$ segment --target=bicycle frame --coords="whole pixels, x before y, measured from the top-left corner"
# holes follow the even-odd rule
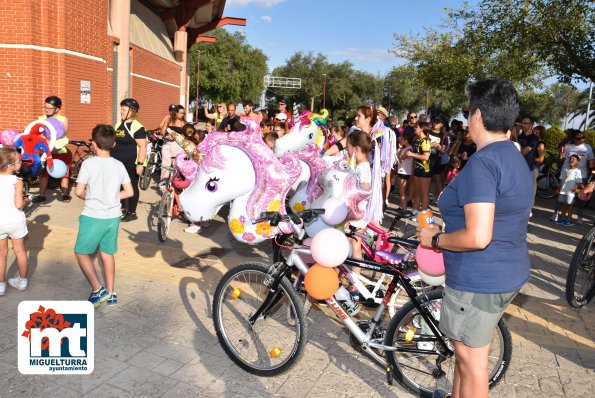
[[[361,344],[362,350],[380,364],[386,367],[388,362],[372,348],[384,351],[391,351],[429,354],[431,352],[446,358],[455,354],[445,342],[435,320],[426,308],[421,306],[417,299],[418,295],[408,278],[398,271],[378,263],[362,260],[348,258],[341,267],[350,271],[345,267],[350,265],[384,273],[393,276],[384,298],[378,307],[370,323],[370,327],[365,333],[341,306],[334,295],[325,301],[355,338]],[[442,349],[439,353],[435,351],[384,345],[384,342],[372,338],[374,331],[379,327],[388,302],[396,289],[397,283],[403,287],[424,320],[438,341]],[[293,266],[304,276],[309,268],[300,255],[310,255],[310,250],[301,248],[292,250],[284,265],[286,266],[280,273],[276,273],[267,285],[270,291],[263,303],[248,320],[253,325],[258,318],[267,316],[269,310],[275,306],[281,298],[278,286],[282,278],[287,276]]]

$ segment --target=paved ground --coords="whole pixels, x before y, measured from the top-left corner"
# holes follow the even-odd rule
[[[154,216],[158,194],[150,190],[142,193],[138,221],[121,225],[120,250],[117,256],[117,290],[121,304],[116,307],[101,307],[96,311],[95,372],[88,376],[24,376],[17,371],[17,305],[21,300],[44,299],[78,300],[88,298],[89,288],[77,265],[72,251],[77,229],[77,218],[83,203],[76,198],[69,205],[56,200],[30,209],[27,246],[30,262],[30,287],[23,293],[8,287],[6,296],[0,299],[0,396],[31,397],[52,395],[66,398],[84,396],[110,397],[131,396],[169,397],[272,396],[303,397],[403,397],[411,396],[398,386],[386,386],[384,373],[369,360],[351,349],[346,334],[338,323],[319,309],[310,312],[310,340],[303,359],[290,373],[272,378],[256,378],[240,370],[225,355],[217,342],[211,320],[211,296],[218,281],[226,270],[245,260],[267,258],[269,245],[251,247],[234,242],[222,219],[218,218],[200,235],[185,235],[181,221],[173,224],[170,240],[162,244],[157,239]],[[568,264],[579,238],[589,229],[584,225],[561,230],[547,219],[552,202],[540,202],[529,229],[533,267],[531,280],[509,309],[506,318],[513,334],[514,349],[512,362],[503,382],[490,392],[493,397],[592,397],[595,390],[595,303],[580,310],[571,309],[564,300],[564,287]],[[9,258],[9,277],[17,274],[12,254]]]

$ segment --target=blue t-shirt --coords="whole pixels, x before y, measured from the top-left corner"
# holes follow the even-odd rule
[[[495,214],[492,241],[484,250],[467,252],[443,251],[446,269],[446,285],[457,290],[480,293],[502,293],[517,290],[528,281],[530,274],[530,262],[527,244],[527,228],[531,206],[533,178],[522,155],[511,140],[491,143],[475,153],[469,160],[458,176],[445,188],[440,197],[438,205],[446,226],[445,232],[449,233],[465,228],[464,204],[473,203],[495,203]]]

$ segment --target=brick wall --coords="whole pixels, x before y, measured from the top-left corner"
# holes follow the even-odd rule
[[[170,84],[179,86],[179,75],[181,68],[178,64],[164,59],[135,45],[131,45],[132,50],[131,59],[131,69],[133,73],[154,79],[160,82],[153,81],[136,76],[131,76],[131,96],[138,100],[141,107],[139,115],[139,121],[148,129],[155,129],[163,118],[168,112],[168,106],[173,103],[177,104],[179,101],[179,87],[175,87]]]
[[[68,117],[70,126],[68,136],[72,139],[88,138],[92,127],[98,123],[112,123],[112,81],[113,55],[114,45],[107,33],[108,0],[85,1],[65,0],[11,0],[0,2],[0,43],[24,46],[31,45],[42,47],[41,49],[21,48],[0,48],[0,129],[13,128],[20,130],[43,113],[43,99],[50,95],[58,95],[63,101],[62,114]],[[149,128],[154,128],[166,113],[168,104],[179,102],[179,88],[132,76],[130,92],[141,104],[140,121]],[[131,69],[134,73],[179,86],[179,66],[141,48],[132,46]],[[81,80],[91,81],[91,104],[80,104],[80,90]],[[66,50],[93,57],[92,59],[62,52],[46,51],[50,49]]]

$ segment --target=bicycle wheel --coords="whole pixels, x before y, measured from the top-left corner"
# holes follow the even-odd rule
[[[143,190],[147,190],[150,184],[152,172],[151,171],[154,167],[154,163],[155,153],[151,153],[149,156],[149,159],[145,168],[142,174],[139,179],[139,188]]]
[[[575,251],[571,260],[568,272],[566,284],[566,301],[573,307],[580,308],[588,303],[595,296],[595,248],[593,244],[595,237],[595,228],[592,228],[580,241]]]
[[[171,223],[172,216],[173,198],[172,193],[167,189],[162,195],[159,205],[158,212],[158,225],[157,227],[158,237],[161,242],[166,242]]]
[[[435,389],[440,388],[451,393],[455,362],[454,356],[446,358],[439,353],[440,345],[414,304],[410,301],[402,308],[390,322],[385,339],[385,345],[413,349],[417,352],[386,351],[387,362],[392,366],[395,379],[405,388],[420,396],[430,396]],[[495,329],[489,355],[489,362],[488,367],[490,388],[494,386],[503,376],[509,364],[512,353],[512,344],[511,335],[505,322],[502,318]],[[442,303],[442,293],[433,291],[416,298],[421,305],[429,310],[433,317],[439,320],[440,310]],[[453,348],[448,338],[444,337],[451,349]],[[443,360],[439,368],[437,364],[439,360]],[[414,330],[414,335],[409,334]]]
[[[391,320],[396,314],[409,300],[406,292],[400,285],[395,292],[391,297],[387,305],[387,309]],[[418,274],[410,276],[411,283],[416,290],[418,294],[421,294],[424,289],[431,290],[435,288],[428,285],[423,282]]]
[[[244,370],[259,376],[271,376],[283,373],[293,366],[301,356],[307,340],[307,323],[302,306],[293,287],[288,279],[283,277],[277,291],[281,298],[265,316],[261,315],[254,324],[249,324],[249,318],[260,307],[271,290],[266,286],[271,280],[268,266],[261,263],[245,263],[232,269],[225,274],[217,286],[213,299],[213,320],[219,343],[231,360]],[[295,325],[288,324],[287,307],[295,314]]]
[[[555,176],[549,173],[538,176],[537,181],[536,180],[537,185],[537,189],[536,193],[539,198],[549,199],[554,197],[559,186],[558,180]]]
[[[88,153],[78,159],[72,168],[72,169],[69,174],[69,177],[72,182],[75,183],[77,178],[80,171],[80,169],[84,161],[95,156],[94,153]]]

